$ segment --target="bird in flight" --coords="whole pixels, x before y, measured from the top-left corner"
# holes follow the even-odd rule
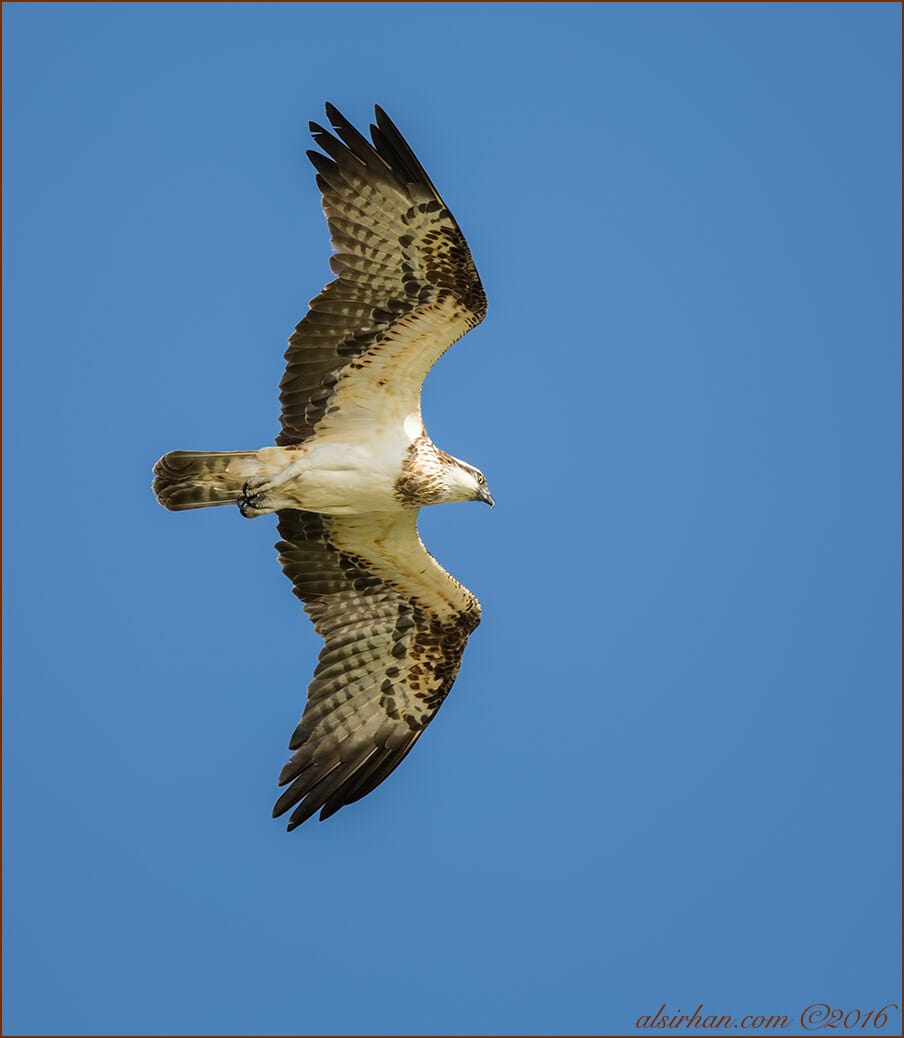
[[[289,831],[319,811],[321,820],[368,794],[400,764],[439,709],[457,676],[466,642],[481,618],[477,598],[438,564],[420,540],[416,522],[421,506],[464,501],[494,502],[481,471],[435,447],[424,429],[420,398],[423,379],[441,354],[486,316],[486,297],[463,234],[418,159],[388,116],[377,106],[369,142],[329,103],[325,112],[334,132],[309,124],[318,151],[309,151],[335,251],[330,262],[335,277],[314,300],[290,338],[280,390],[281,428],[274,445],[247,452],[172,451],[156,462],[153,489],[161,505],[175,511],[236,503],[245,518],[277,513],[279,562],[325,643],[308,689],[306,707],[289,744],[293,753],[278,779],[285,789],[274,806],[274,818],[290,810]]]

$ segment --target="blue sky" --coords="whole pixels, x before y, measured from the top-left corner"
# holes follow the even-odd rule
[[[900,7],[896,5],[4,4],[5,1034],[625,1033],[654,1011],[788,1015],[790,1032],[811,1002],[864,1013],[901,1000],[899,923]],[[443,564],[478,594],[485,610],[452,696],[406,763],[367,800],[288,835],[269,810],[319,645],[275,561],[273,519],[244,520],[232,509],[172,515],[153,501],[150,466],[170,448],[242,449],[266,445],[277,432],[276,390],[287,334],[329,276],[327,234],[305,149],[327,99],[361,126],[380,102],[408,137],[466,232],[491,302],[487,322],[442,358],[425,386],[424,415],[435,442],[486,471],[497,508],[451,506],[422,515],[422,536]]]

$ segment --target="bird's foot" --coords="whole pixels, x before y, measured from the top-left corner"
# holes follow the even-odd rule
[[[269,485],[267,480],[258,477],[250,479],[244,483],[241,496],[238,501],[239,510],[244,518],[253,518],[268,513],[271,509],[264,507],[264,501]]]
[[[300,462],[292,462],[274,474],[252,476],[244,483],[238,505],[243,516],[251,518],[285,508],[300,508],[300,503],[292,490],[295,480],[303,470]]]

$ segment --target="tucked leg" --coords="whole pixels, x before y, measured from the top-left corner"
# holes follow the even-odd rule
[[[291,495],[279,493],[280,489],[299,477],[304,469],[303,461],[292,461],[275,474],[267,476],[253,476],[244,483],[241,496],[238,503],[241,514],[247,518],[253,518],[257,516],[270,513],[284,507],[298,507],[297,503]]]

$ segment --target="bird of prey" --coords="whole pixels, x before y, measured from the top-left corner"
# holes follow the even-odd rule
[[[290,339],[280,388],[281,428],[274,445],[247,452],[170,451],[156,463],[153,489],[161,505],[174,511],[236,503],[245,518],[277,513],[279,562],[325,643],[309,686],[305,710],[289,744],[293,753],[278,779],[285,789],[273,809],[274,818],[290,810],[289,831],[319,811],[321,820],[368,794],[400,764],[439,709],[457,676],[466,642],[481,618],[478,599],[438,564],[418,538],[417,517],[422,506],[463,501],[494,502],[481,471],[435,447],[424,429],[420,399],[423,380],[438,357],[486,316],[486,298],[465,238],[418,159],[388,116],[377,106],[369,142],[329,103],[325,110],[334,132],[311,122],[312,138],[323,152],[309,151],[334,247],[330,268],[336,276],[312,302]]]

